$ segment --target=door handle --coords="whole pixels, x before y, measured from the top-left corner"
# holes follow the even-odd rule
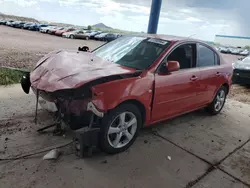
[[[190,78],[191,81],[195,81],[199,78],[198,77],[194,75]]]

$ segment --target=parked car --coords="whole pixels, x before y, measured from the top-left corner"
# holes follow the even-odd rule
[[[235,55],[239,55],[240,53],[240,49],[234,48],[236,49],[231,48],[233,49],[230,49],[231,54]]]
[[[46,27],[49,25],[45,24],[32,24],[31,26],[30,24],[29,30],[38,31],[39,31],[41,27]]]
[[[114,40],[118,38],[119,35],[118,34],[114,34],[110,33],[106,35],[105,36],[103,40],[109,42]]]
[[[223,53],[230,53],[230,49],[225,47],[220,47],[220,52]]]
[[[24,24],[22,28],[25,29],[29,29],[29,27],[33,24],[35,23],[27,23],[25,24]]]
[[[13,27],[18,28],[22,28],[26,22],[21,21],[13,23]]]
[[[89,37],[88,34],[89,33],[92,31],[84,30],[79,30],[81,31],[73,32],[69,35],[69,38],[74,39],[85,39]]]
[[[84,31],[80,30],[73,30],[75,31],[66,32],[62,34],[62,37],[67,38],[72,38],[73,39],[76,33],[77,34],[84,33]]]
[[[95,36],[94,38],[95,40],[99,40],[103,41],[108,33],[102,33],[100,34]]]
[[[0,20],[0,25],[6,25],[7,21],[5,20]]]
[[[89,39],[94,39],[95,36],[101,34],[103,32],[101,31],[91,31],[93,32],[89,33]]]
[[[56,26],[48,26],[46,27],[42,27],[40,28],[40,32],[44,33],[48,33],[50,29],[51,30],[55,29],[58,27]]]
[[[241,51],[239,54],[244,56],[248,56],[249,54],[249,50],[245,49],[246,50]]]
[[[139,36],[123,36],[96,49],[91,52],[85,51],[66,51],[62,50],[51,52],[40,60],[33,71],[22,78],[21,83],[24,92],[29,93],[30,86],[42,104],[47,104],[47,109],[58,110],[59,118],[73,129],[88,127],[84,133],[99,143],[102,151],[109,153],[117,153],[125,150],[133,144],[141,128],[149,126],[157,122],[169,119],[204,107],[213,115],[217,114],[222,110],[231,85],[232,71],[232,65],[225,63],[223,59],[215,49],[206,43],[193,39],[168,36],[148,35]]]
[[[12,26],[14,22],[13,20],[10,20],[6,22],[7,27],[8,26]]]
[[[73,31],[76,29],[72,28],[64,28],[66,29],[61,29],[56,31],[55,34],[55,35],[60,36],[62,36],[63,33]]]
[[[250,56],[248,56],[232,64],[233,68],[233,83],[246,84],[250,84]]]
[[[62,27],[57,27],[53,29],[49,29],[48,32],[48,33],[53,35],[57,32],[56,31],[65,29]]]

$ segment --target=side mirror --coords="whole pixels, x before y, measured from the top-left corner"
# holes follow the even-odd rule
[[[180,68],[179,62],[177,61],[170,61],[166,62],[166,67],[168,72],[178,71]]]

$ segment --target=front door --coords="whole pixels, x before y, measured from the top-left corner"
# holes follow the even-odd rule
[[[155,74],[155,89],[153,105],[152,114],[152,121],[154,122],[172,117],[178,115],[187,111],[191,111],[199,106],[196,102],[196,98],[200,77],[201,76],[198,68],[195,67],[196,61],[196,44],[185,44],[178,47],[164,60],[162,65],[164,65],[164,61],[178,61],[180,65],[180,71],[171,72],[166,74],[161,74],[160,72]]]

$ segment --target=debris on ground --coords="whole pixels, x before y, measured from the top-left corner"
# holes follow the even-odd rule
[[[168,160],[171,160],[171,156],[167,156]]]
[[[54,160],[58,158],[60,154],[60,153],[58,149],[54,149],[50,151],[43,157],[43,160]]]

